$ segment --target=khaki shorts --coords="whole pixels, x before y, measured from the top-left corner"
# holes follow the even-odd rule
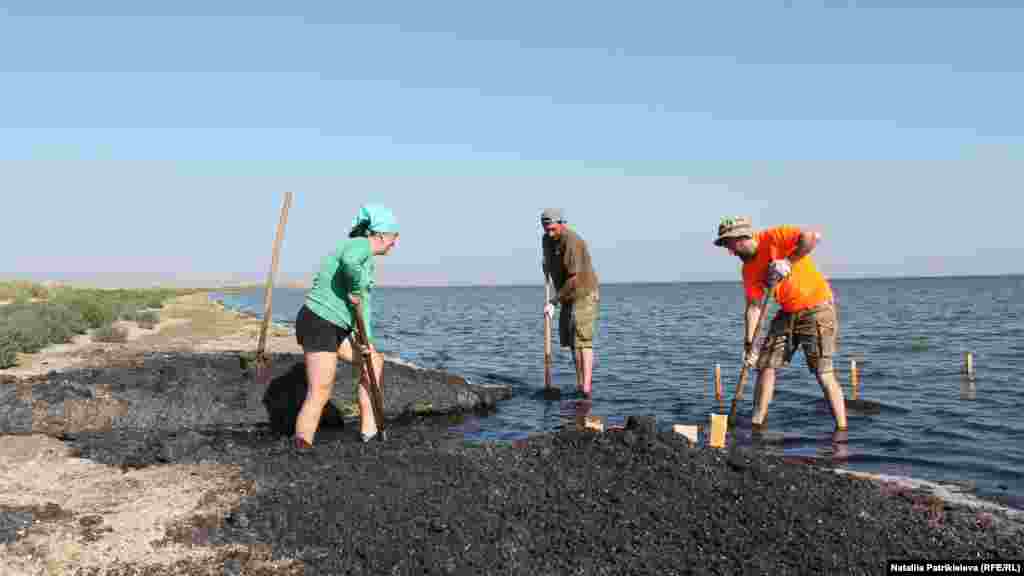
[[[792,313],[779,311],[772,321],[768,337],[764,339],[757,363],[757,368],[778,368],[789,364],[797,349],[802,347],[808,368],[812,374],[826,374],[834,371],[833,358],[837,349],[837,339],[839,330],[838,317],[834,304],[828,303]]]
[[[576,349],[582,349],[593,348],[594,335],[599,314],[599,300],[597,294],[592,293],[571,304],[561,306],[559,322],[559,334],[561,346]]]

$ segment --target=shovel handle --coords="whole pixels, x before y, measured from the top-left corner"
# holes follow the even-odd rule
[[[729,417],[729,421],[734,421],[739,401],[742,397],[749,371],[750,370],[745,361],[740,371],[740,378],[732,402]],[[763,318],[766,316],[768,302],[773,290],[767,289],[761,301],[760,311],[756,322],[752,341],[755,345],[760,332]]]
[[[377,379],[373,359],[371,354],[364,354],[360,350],[360,356],[362,357],[363,365],[367,372],[370,388],[371,405],[373,410],[378,430],[384,439],[384,430],[383,397],[381,388]],[[361,301],[355,304],[356,314],[355,322],[357,327],[357,338],[361,348],[367,349],[369,345],[363,313],[363,305]]]
[[[545,312],[544,319],[544,373],[545,389],[550,389],[552,386],[552,377],[551,373],[552,363],[552,348],[551,343],[552,319]],[[547,276],[545,274],[545,307],[550,300],[550,287]]]

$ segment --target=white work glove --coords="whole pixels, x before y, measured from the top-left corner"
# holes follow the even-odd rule
[[[743,363],[749,368],[756,368],[756,366],[759,356],[758,350],[757,346],[752,344],[749,347],[745,346],[744,356]]]
[[[769,287],[773,287],[790,275],[792,270],[791,263],[786,259],[778,259],[773,261],[769,264],[767,283]]]
[[[544,308],[544,313],[547,318],[552,318],[554,314],[555,307],[552,303],[548,302]]]

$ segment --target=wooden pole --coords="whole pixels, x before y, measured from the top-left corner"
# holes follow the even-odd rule
[[[856,360],[851,359],[850,364],[851,397],[852,400],[857,400],[859,395],[859,378]]]
[[[714,369],[714,375],[715,397],[718,402],[722,401],[723,393],[721,377],[721,371],[720,364],[716,363]]]
[[[963,371],[963,375],[970,379],[974,379],[975,375],[973,358],[973,354],[970,352],[965,352],[964,356]]]
[[[714,414],[710,414],[710,429],[709,446],[716,448],[723,448],[725,445],[725,441],[727,425],[727,419],[726,415]]]
[[[551,372],[552,360],[551,333],[552,329],[551,324],[551,319],[545,312],[544,317],[544,385],[546,390],[550,390],[552,386]],[[550,286],[547,275],[545,273],[544,285],[545,283],[545,308],[550,300]]]
[[[272,261],[266,284],[264,313],[257,348],[257,383],[264,385],[269,384],[270,369],[269,362],[265,356],[266,336],[267,330],[272,314],[272,304],[273,286],[278,267],[280,248],[282,242],[289,209],[291,204],[292,192],[286,192],[275,236],[272,253]]]
[[[363,364],[366,370],[370,387],[369,393],[371,402],[371,407],[374,413],[377,429],[381,439],[386,440],[386,435],[384,422],[383,395],[381,387],[376,375],[373,356],[369,354],[360,354],[363,360]],[[368,348],[369,344],[364,317],[364,310],[362,300],[356,306],[356,321],[359,343],[361,347]]]
[[[739,381],[734,395],[728,420],[734,422],[739,400],[742,398],[744,388],[748,374],[748,367],[745,362],[742,367]],[[753,336],[753,345],[756,345],[758,336],[761,328],[762,320],[766,315],[768,303],[772,290],[766,289],[762,300],[759,315],[757,319]]]

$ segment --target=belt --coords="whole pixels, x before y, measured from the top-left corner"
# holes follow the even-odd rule
[[[830,300],[807,308],[789,313],[795,317],[799,317],[816,312],[830,308],[834,306],[834,301]]]

